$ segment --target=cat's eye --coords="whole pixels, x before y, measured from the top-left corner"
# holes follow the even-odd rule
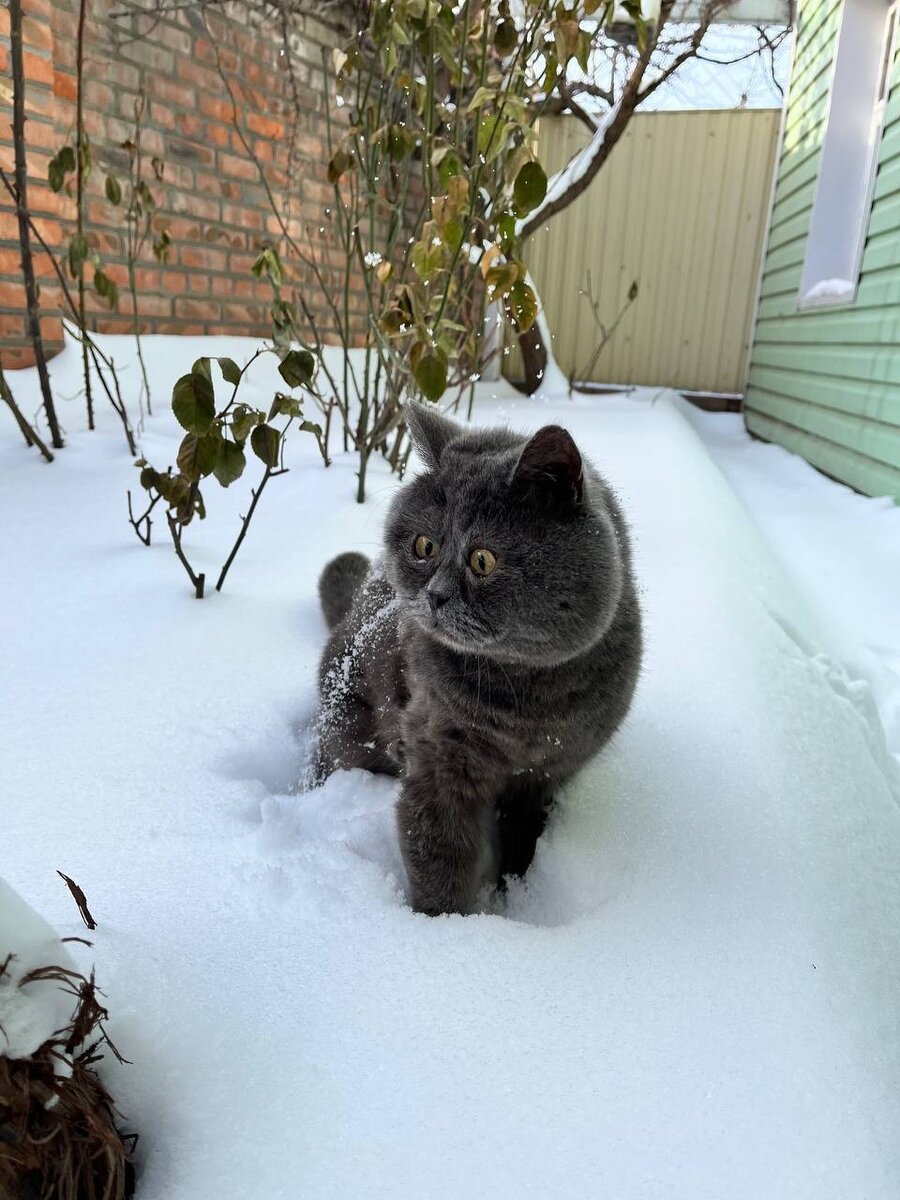
[[[469,564],[471,569],[475,575],[483,577],[491,574],[496,566],[496,559],[493,553],[489,550],[485,548],[475,548],[470,555]]]
[[[416,539],[414,545],[414,550],[417,557],[421,559],[433,559],[437,556],[439,549],[439,543],[426,535],[419,535]]]

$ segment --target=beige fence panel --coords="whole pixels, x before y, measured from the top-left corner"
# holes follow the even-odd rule
[[[567,375],[603,383],[633,383],[736,394],[743,390],[757,278],[765,233],[779,121],[775,109],[638,114],[633,118],[623,139],[586,193],[529,240],[524,253],[545,307],[559,364]],[[587,141],[587,129],[573,117],[543,118],[538,127],[539,153],[549,175]],[[588,376],[585,371],[600,337],[586,294],[589,290],[598,303],[600,319],[609,326],[622,308],[633,280],[639,283],[639,295]],[[512,347],[504,371],[512,378],[522,377],[518,350]]]

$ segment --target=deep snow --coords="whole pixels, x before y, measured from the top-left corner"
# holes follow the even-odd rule
[[[892,1200],[900,1190],[900,790],[866,687],[821,654],[814,619],[675,402],[652,394],[532,401],[483,387],[477,418],[529,428],[559,420],[618,486],[632,519],[648,629],[647,665],[626,728],[564,795],[525,885],[512,889],[506,914],[427,920],[406,909],[391,814],[395,784],[354,773],[333,777],[318,794],[296,795],[324,630],[313,588],[319,568],[338,549],[377,550],[381,516],[396,482],[375,463],[367,505],[354,504],[352,460],[322,470],[311,440],[293,439],[290,474],[272,482],[222,595],[196,602],[166,540],[142,548],[124,521],[124,491],[136,477],[113,422],[87,435],[77,398],[64,406],[71,443],[51,467],[17,444],[10,422],[0,426],[0,621],[6,633],[0,690],[5,817],[3,875],[64,933],[81,933],[57,866],[78,880],[99,923],[93,956],[111,1008],[110,1035],[133,1065],[109,1064],[106,1077],[140,1142],[140,1200],[227,1200],[469,1196],[708,1200]],[[201,352],[249,358],[251,341],[147,339],[157,410],[143,442],[148,459],[165,466],[178,440],[166,400],[175,377]],[[206,568],[221,560],[248,497],[249,478],[225,493],[209,485],[210,520],[190,535]],[[52,365],[58,393],[75,396],[79,362],[72,346]],[[37,406],[29,372],[10,377],[26,412]],[[276,386],[273,363],[253,370],[261,398]],[[126,340],[105,339],[124,364]]]

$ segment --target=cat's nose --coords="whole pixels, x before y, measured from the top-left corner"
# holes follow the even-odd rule
[[[426,591],[426,593],[431,610],[434,615],[450,598],[449,594],[443,592],[430,587]]]

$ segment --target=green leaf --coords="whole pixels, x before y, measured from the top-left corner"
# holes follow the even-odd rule
[[[446,389],[447,377],[447,355],[441,350],[437,348],[432,350],[426,350],[416,361],[414,369],[414,377],[422,393],[428,400],[435,402],[440,399]]]
[[[283,270],[277,250],[272,246],[264,246],[261,250],[251,269],[254,276],[259,279],[266,275],[275,287],[279,287],[283,280]]]
[[[254,426],[260,423],[262,416],[260,412],[245,405],[238,404],[233,411],[231,428],[235,441],[244,442]]]
[[[239,384],[241,377],[241,370],[232,358],[224,357],[217,358],[224,380],[229,383],[235,386]]]
[[[315,360],[312,352],[305,350],[291,350],[281,361],[278,368],[279,372],[289,387],[307,386],[311,383],[315,368]]]
[[[278,463],[280,440],[280,435],[278,431],[268,424],[261,424],[253,428],[251,435],[251,446],[255,454],[270,469],[276,467]]]
[[[344,150],[338,150],[332,157],[328,164],[327,171],[327,178],[330,183],[335,184],[340,180],[341,176],[349,170],[353,165],[354,161],[350,155]]]
[[[494,47],[502,57],[506,57],[514,51],[518,40],[516,28],[514,22],[510,20],[500,20],[497,24],[494,35]]]
[[[168,260],[169,249],[171,244],[171,238],[167,229],[163,229],[153,241],[153,253],[155,258],[162,263],[166,263]]]
[[[508,262],[490,268],[485,276],[485,281],[488,291],[488,299],[495,299],[507,295],[516,282],[519,276],[519,268],[516,262]]]
[[[107,175],[105,182],[105,193],[107,198],[111,204],[117,205],[121,202],[122,194],[121,186],[116,178],[112,175]]]
[[[270,420],[276,416],[284,414],[294,418],[299,418],[302,414],[302,410],[300,402],[293,397],[278,393],[274,398],[269,415]]]
[[[213,472],[217,465],[220,445],[222,440],[217,431],[216,433],[200,436],[190,433],[186,435],[181,444],[176,459],[177,464],[182,475],[192,483]]]
[[[181,475],[165,477],[161,482],[160,490],[171,507],[178,507],[186,501],[190,491],[190,483]]]
[[[108,306],[112,309],[116,307],[118,300],[118,289],[117,284],[99,267],[95,270],[94,277],[94,288],[101,297],[106,300]]]
[[[246,462],[243,449],[234,443],[225,439],[219,439],[218,444],[218,455],[214,469],[215,477],[223,487],[227,487],[241,476]]]
[[[83,233],[76,233],[72,238],[69,245],[68,258],[69,269],[73,278],[78,278],[82,275],[84,264],[90,252],[86,237]]]
[[[523,165],[516,177],[513,190],[515,210],[518,216],[523,217],[540,205],[546,196],[547,186],[547,176],[539,162],[533,161]]]
[[[445,188],[448,184],[450,179],[461,175],[463,170],[462,164],[459,158],[455,152],[449,151],[441,160],[439,166],[439,174],[441,182]]]
[[[57,193],[63,188],[67,174],[75,171],[76,165],[74,150],[72,146],[68,145],[61,148],[48,164],[48,181],[52,190]]]
[[[514,322],[518,332],[525,332],[533,325],[538,313],[538,305],[534,291],[525,281],[520,279],[511,288],[506,298],[507,308]]]
[[[470,114],[487,103],[496,101],[497,95],[497,89],[492,87],[480,86],[476,91],[466,110]]]
[[[189,432],[197,434],[205,434],[215,416],[215,398],[212,382],[201,373],[193,371],[178,380],[173,391],[172,405],[174,414],[183,428]]]

